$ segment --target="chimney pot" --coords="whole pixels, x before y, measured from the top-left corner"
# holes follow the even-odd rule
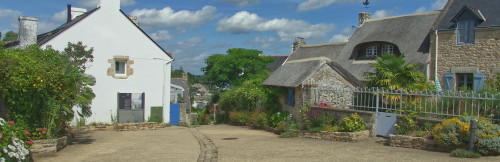
[[[359,26],[360,26],[369,19],[371,18],[371,14],[367,12],[363,12],[359,13]]]
[[[300,37],[297,37],[295,41],[293,42],[292,53],[294,52],[300,47],[304,45],[306,45],[306,41],[305,43],[304,38]]]
[[[19,19],[19,28],[18,41],[20,42],[20,46],[23,47],[37,43],[37,23],[38,19],[33,17],[28,17],[20,16]]]
[[[72,8],[71,4],[67,4],[67,22],[70,22],[72,19]]]

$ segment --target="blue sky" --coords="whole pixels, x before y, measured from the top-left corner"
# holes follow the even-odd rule
[[[125,13],[139,17],[140,27],[161,45],[166,50],[172,52],[175,59],[173,66],[174,70],[182,66],[184,70],[196,74],[202,74],[199,69],[204,66],[204,59],[212,54],[223,53],[231,48],[238,48],[257,49],[263,51],[264,55],[290,55],[292,43],[296,37],[303,37],[308,44],[316,44],[346,41],[357,25],[359,12],[370,12],[373,18],[377,18],[440,10],[448,0],[369,0],[370,4],[368,9],[364,8],[363,0],[121,0],[121,8]],[[10,30],[17,32],[17,16],[33,16],[39,19],[39,34],[52,30],[65,22],[66,18],[66,4],[91,10],[97,6],[98,0],[0,0],[0,31],[4,33]]]

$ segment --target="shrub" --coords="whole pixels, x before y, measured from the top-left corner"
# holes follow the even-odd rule
[[[162,123],[163,121],[161,116],[151,116],[148,118],[148,122],[151,122]]]
[[[286,130],[286,122],[284,121],[282,121],[278,124],[277,129],[279,132],[285,132]]]
[[[403,135],[407,135],[413,132],[418,130],[417,121],[414,115],[415,114],[407,114],[409,115],[405,115],[402,119],[397,122],[400,123],[395,125],[396,129],[396,133],[399,134]]]
[[[1,157],[0,161],[18,161],[25,160],[29,153],[29,147],[33,144],[29,137],[32,135],[29,131],[22,129],[19,125],[14,123],[13,121],[5,122],[4,119],[0,118],[0,132],[1,130],[0,139],[1,146],[3,149],[3,151],[0,151],[0,157]]]
[[[238,111],[233,111],[235,112],[230,112],[229,115],[229,119],[232,124],[241,125],[246,125],[244,124],[248,123],[249,119],[250,119],[250,115],[247,114],[249,113]]]
[[[210,117],[210,115],[208,114],[202,114],[200,118],[200,121],[202,125],[206,125],[210,123],[211,122]]]
[[[460,148],[463,147],[467,144],[469,131],[469,124],[465,121],[459,119],[464,119],[462,118],[451,118],[453,119],[448,119],[441,123],[436,125],[433,130],[433,135],[435,140],[438,144],[450,147]]]
[[[324,131],[331,132],[338,132],[339,129],[337,125],[332,125],[334,126],[330,125],[326,125],[328,126],[325,126]]]
[[[291,138],[299,136],[294,132],[287,132],[282,134],[278,137],[281,138]]]
[[[462,149],[456,149],[451,152],[451,156],[453,157],[464,158],[478,158],[482,156],[480,154],[473,151]]]
[[[270,126],[274,128],[277,128],[282,121],[286,122],[287,117],[290,113],[286,111],[281,112],[280,110],[279,112],[275,113],[274,113],[269,117],[268,122],[268,126]]]
[[[257,110],[253,112],[250,117],[250,123],[259,128],[261,128],[265,126],[267,126],[268,121],[266,113],[259,110]]]
[[[341,120],[340,127],[340,131],[347,132],[354,132],[366,130],[366,127],[363,119],[356,113],[350,115],[350,117],[346,117]]]

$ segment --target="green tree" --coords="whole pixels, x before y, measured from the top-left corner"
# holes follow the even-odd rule
[[[372,87],[383,87],[395,90],[396,89],[404,88],[417,89],[426,89],[430,87],[427,82],[425,77],[421,71],[417,71],[418,65],[411,63],[407,63],[404,59],[404,54],[401,54],[399,57],[393,54],[387,54],[376,58],[376,63],[370,64],[375,68],[375,72],[364,72],[364,78],[369,81],[365,86]]]
[[[181,65],[180,68],[172,71],[171,77],[174,78],[182,78],[182,73],[183,75],[184,71]]]
[[[222,88],[231,87],[241,85],[244,81],[255,78],[259,75],[265,74],[269,71],[264,67],[273,61],[273,59],[268,57],[263,57],[259,56],[262,52],[257,50],[238,48],[234,48],[228,50],[226,55],[222,54],[216,54],[209,57],[205,60],[206,66],[201,69],[204,73],[208,82],[212,85]]]
[[[47,128],[49,137],[56,137],[64,131],[65,123],[72,120],[75,114],[73,107],[79,108],[76,113],[81,116],[90,117],[91,113],[90,104],[95,95],[90,87],[95,84],[95,80],[92,76],[85,74],[86,67],[86,63],[93,61],[92,53],[93,49],[87,50],[85,46],[80,42],[76,44],[68,43],[68,47],[63,52],[59,52],[49,47],[45,49],[41,49],[36,45],[29,46],[25,49],[0,49],[0,96],[5,102],[5,106],[8,107],[8,114],[11,120],[24,124],[27,129],[33,129],[33,123],[36,123]]]
[[[4,42],[17,40],[18,36],[18,34],[12,31],[9,31],[5,33],[5,37],[0,41]]]

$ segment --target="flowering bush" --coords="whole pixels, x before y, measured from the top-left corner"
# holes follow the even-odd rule
[[[229,115],[229,119],[231,123],[239,125],[244,125],[249,121],[250,117],[250,115],[248,113],[239,111],[233,111],[235,112],[230,112]]]
[[[259,128],[266,126],[267,126],[268,121],[266,113],[259,110],[257,110],[253,112],[250,117],[250,123],[251,123],[255,126]]]
[[[323,101],[319,101],[321,102],[316,105],[319,107],[330,107],[332,106],[327,103],[329,102]]]
[[[469,126],[468,121],[464,120],[463,116],[460,118],[456,118],[448,119],[441,123],[436,125],[433,130],[433,135],[436,142],[441,145],[452,147],[463,147],[467,144],[469,131]]]
[[[360,117],[357,113],[353,113],[350,117],[346,117],[341,120],[340,126],[340,130],[344,132],[354,132],[366,130],[366,127],[363,118]]]
[[[0,161],[19,161],[26,160],[29,153],[29,147],[33,144],[29,137],[31,135],[29,131],[25,130],[14,124],[14,122],[10,120],[7,124],[4,119],[0,118],[0,132],[1,130],[0,139],[1,147],[2,151],[0,153],[0,157],[1,157]]]

